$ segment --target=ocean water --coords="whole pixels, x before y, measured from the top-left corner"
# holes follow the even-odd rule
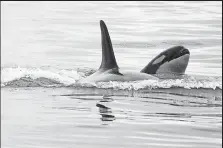
[[[88,2],[1,2],[1,139],[1,146],[5,148],[22,148],[81,147],[85,148],[92,147],[150,147],[155,148],[172,147],[177,148],[185,147],[216,148],[222,146],[222,2],[216,2]],[[182,45],[190,50],[190,60],[185,75],[182,79],[171,79],[149,80],[134,82],[119,82],[83,83],[79,81],[97,70],[101,61],[101,35],[99,21],[104,20],[108,28],[112,42],[117,62],[121,69],[126,70],[140,71],[151,60],[162,51],[176,45]]]

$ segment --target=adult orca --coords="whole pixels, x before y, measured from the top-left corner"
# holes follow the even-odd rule
[[[101,64],[98,70],[94,73],[86,78],[85,77],[85,81],[96,82],[117,81],[131,81],[146,80],[151,79],[155,80],[159,79],[151,74],[153,74],[165,72],[176,72],[180,71],[180,73],[182,73],[184,68],[188,67],[186,63],[186,67],[182,68],[177,68],[181,70],[175,70],[174,68],[174,64],[179,64],[183,62],[188,62],[184,56],[187,52],[188,54],[190,52],[182,46],[178,46],[168,49],[160,54],[155,58],[143,69],[139,72],[126,71],[120,72],[115,57],[111,40],[109,35],[108,30],[103,20],[100,20],[101,35],[102,53],[102,59]],[[182,62],[176,62],[179,60]],[[171,61],[174,60],[174,62]]]

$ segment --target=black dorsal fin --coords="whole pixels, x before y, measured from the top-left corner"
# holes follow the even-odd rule
[[[99,69],[107,70],[110,69],[114,69],[118,70],[119,68],[116,61],[113,49],[111,40],[109,34],[109,33],[105,24],[103,20],[100,20],[101,36],[102,52],[102,59],[101,64]]]

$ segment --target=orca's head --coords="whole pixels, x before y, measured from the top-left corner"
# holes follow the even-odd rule
[[[167,73],[176,74],[184,74],[188,64],[189,60],[190,54],[189,50],[182,46],[174,46],[162,52],[157,56],[147,65],[146,69],[147,73],[154,74],[163,74]]]

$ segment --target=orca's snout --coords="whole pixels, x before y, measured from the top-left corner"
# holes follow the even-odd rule
[[[190,54],[189,50],[185,48],[184,47],[181,51],[181,55]]]

